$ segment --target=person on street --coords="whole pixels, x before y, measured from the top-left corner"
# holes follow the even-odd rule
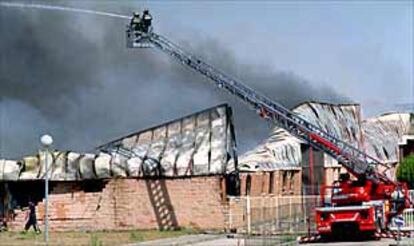
[[[32,225],[36,233],[40,233],[41,232],[37,223],[36,210],[35,204],[31,201],[29,201],[29,207],[26,214],[26,219],[25,229],[26,233],[30,228]]]

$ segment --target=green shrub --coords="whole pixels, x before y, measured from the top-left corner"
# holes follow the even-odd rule
[[[409,188],[412,189],[414,188],[414,154],[408,156],[402,161],[397,170],[396,176],[398,181],[402,182],[406,182]]]

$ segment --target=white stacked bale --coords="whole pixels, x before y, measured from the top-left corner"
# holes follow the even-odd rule
[[[171,123],[167,126],[168,130],[168,137],[163,155],[161,161],[161,165],[163,169],[163,175],[168,176],[174,176],[176,171],[175,168],[177,156],[179,152],[180,147],[182,143],[180,142],[182,141],[180,131],[180,122],[175,122]]]
[[[153,142],[150,147],[144,162],[144,171],[145,175],[149,175],[152,176],[157,175],[161,175],[164,173],[162,168],[160,164],[160,157],[161,155],[164,151],[166,144],[166,140],[164,139],[160,139]]]
[[[111,169],[113,177],[126,177],[127,175],[127,159],[126,157],[122,155],[117,153],[113,153],[112,155],[111,162]]]
[[[225,108],[217,108],[216,112],[213,111],[211,117],[212,118],[211,125],[211,158],[209,174],[219,174],[224,172],[223,168],[224,168],[227,161],[226,139],[223,139],[223,136],[226,136],[226,124],[227,124],[225,115],[226,113]]]
[[[111,155],[104,153],[101,152],[95,160],[95,169],[97,177],[98,178],[107,178],[111,177],[111,170],[110,166],[111,162]]]
[[[132,173],[134,173],[138,176],[142,176],[143,174],[142,169],[143,171],[143,162],[145,159],[148,151],[150,147],[152,136],[152,131],[147,131],[137,135],[137,139],[135,145],[132,150],[134,154],[134,160],[131,162],[126,162],[129,164],[127,165],[132,164],[132,167],[128,166],[128,169],[131,169]]]
[[[136,144],[134,148],[131,150],[133,154],[132,158],[131,156],[132,161],[127,161],[127,166],[129,173],[136,177],[144,175],[142,173],[142,165],[145,158],[150,145],[148,144]]]
[[[197,116],[197,128],[195,132],[195,152],[193,156],[193,174],[198,175],[208,174],[209,170],[209,163],[210,141],[210,112],[205,112]]]
[[[144,174],[148,176],[161,175],[162,175],[163,171],[160,164],[160,159],[166,147],[166,134],[167,128],[166,126],[162,126],[153,130],[152,133],[151,144],[146,155],[146,157],[144,163]]]
[[[52,177],[53,163],[53,156],[51,152],[49,151],[40,151],[39,153],[40,169],[40,173],[39,178],[44,179],[46,174],[46,161],[47,159],[48,168],[47,173],[48,171],[48,177]]]
[[[134,136],[127,137],[123,139],[122,140],[122,146],[125,148],[130,149],[134,147],[135,146],[138,139],[138,136],[136,135],[132,135]]]
[[[39,160],[37,156],[27,156],[23,158],[23,170],[19,178],[21,180],[33,180],[39,178],[40,166]]]
[[[195,131],[196,117],[193,116],[183,119],[182,126],[182,133],[181,135],[182,139],[182,143],[180,147],[178,157],[176,163],[177,176],[191,175],[193,166],[192,167],[193,161],[193,156],[195,149]]]
[[[18,161],[6,160],[2,160],[0,163],[2,165],[2,169],[3,173],[2,178],[4,181],[11,181],[18,180],[21,168],[21,163],[17,162]]]
[[[227,118],[229,107],[226,105],[222,105],[155,127],[125,137],[109,144],[116,143],[120,148],[120,152],[127,153],[126,158],[127,174],[133,177],[144,175],[151,176],[158,175],[170,177],[181,176],[218,174],[226,174],[229,148],[233,145],[234,138],[229,133],[230,125]],[[112,163],[114,175],[118,175],[116,170],[121,170],[123,166],[123,161],[120,162],[118,157],[114,156]],[[210,173],[210,161],[212,161],[212,168]],[[234,170],[234,166],[229,169]]]
[[[131,177],[137,177],[142,176],[141,167],[142,162],[141,158],[137,157],[134,157],[127,160],[127,164],[128,172]]]
[[[87,154],[89,153],[82,155],[79,159],[79,168],[80,174],[82,179],[92,179],[96,178],[94,170],[95,155],[93,154]]]
[[[66,166],[67,152],[63,152],[57,151],[53,153],[54,157],[54,162],[52,166],[49,166],[52,168],[51,173],[52,171],[52,175],[50,177],[51,180],[55,180],[58,181],[65,180],[66,174]]]
[[[77,180],[78,177],[79,163],[80,160],[82,155],[78,153],[74,152],[69,152],[67,156],[67,158],[66,173],[65,180],[69,181],[72,180]]]

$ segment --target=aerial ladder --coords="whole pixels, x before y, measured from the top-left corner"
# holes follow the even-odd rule
[[[372,233],[380,231],[386,231],[393,217],[401,213],[403,209],[409,206],[409,202],[406,185],[394,181],[378,169],[381,165],[385,171],[388,167],[385,164],[337,137],[333,136],[324,129],[312,123],[278,103],[259,93],[245,84],[207,63],[198,57],[186,51],[163,36],[154,32],[152,26],[152,17],[146,9],[141,16],[135,12],[127,29],[126,33],[127,48],[157,48],[181,63],[208,78],[219,88],[236,97],[253,109],[263,118],[273,123],[314,148],[324,152],[339,162],[353,177],[342,175],[340,179],[331,186],[323,187],[321,192],[322,202],[320,207],[316,208],[316,221],[318,233],[324,236],[335,236],[335,232],[350,228],[354,231]],[[121,149],[117,145],[106,146],[106,152],[116,151],[128,156],[132,155],[129,150]],[[329,194],[329,199],[325,199],[325,194]]]

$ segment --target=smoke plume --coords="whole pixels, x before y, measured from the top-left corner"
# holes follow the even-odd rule
[[[80,151],[89,151],[98,145],[130,133],[227,101],[234,109],[236,129],[241,150],[246,150],[259,142],[269,131],[269,125],[260,119],[244,105],[213,86],[207,79],[170,59],[166,55],[151,49],[143,50],[130,50],[125,47],[124,29],[126,20],[89,15],[25,9],[0,8],[0,158],[15,158],[35,152],[39,145],[39,136],[44,133],[51,133],[55,139],[55,148]],[[212,39],[204,40],[199,38],[189,37],[192,42],[186,47],[221,69],[240,78],[254,88],[286,106],[291,107],[306,100],[320,100],[332,102],[350,101],[327,87],[313,87],[311,83],[291,73],[274,71],[257,65],[238,62],[230,52]]]

